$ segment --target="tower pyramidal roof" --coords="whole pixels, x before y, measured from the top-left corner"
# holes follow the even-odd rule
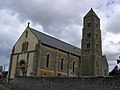
[[[93,16],[97,17],[99,20],[99,18],[95,12],[94,12],[92,8],[91,8],[89,12],[86,14],[84,18],[88,17]]]

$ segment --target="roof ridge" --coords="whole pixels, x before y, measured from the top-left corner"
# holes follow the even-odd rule
[[[31,30],[36,36],[40,41],[41,39],[41,43],[43,43],[44,44],[58,49],[64,51],[75,55],[80,56],[81,52],[81,49],[77,47],[63,41],[51,36],[37,30],[32,28],[30,28]]]
[[[41,33],[49,37],[57,40],[64,43],[72,46],[76,48],[80,49],[80,48],[71,44],[59,39],[49,35],[39,31],[35,29],[31,28],[33,30],[39,32],[37,33]]]

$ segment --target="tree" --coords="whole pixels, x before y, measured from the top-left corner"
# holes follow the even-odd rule
[[[120,76],[120,68],[119,70],[117,64],[109,74],[109,76]]]

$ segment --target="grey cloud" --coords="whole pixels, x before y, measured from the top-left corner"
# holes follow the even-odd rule
[[[8,64],[8,63],[10,59],[11,50],[13,45],[15,41],[14,36],[14,34],[11,34],[7,33],[9,34],[5,33],[4,35],[3,31],[1,31],[0,36],[1,37],[0,40],[0,65],[7,64]],[[11,39],[10,40],[10,38],[11,38]]]
[[[6,5],[7,7],[6,3],[7,5],[7,1],[5,0],[0,0],[0,9],[5,8]]]
[[[107,6],[108,6],[115,3],[115,1],[113,0],[109,0],[106,5]]]
[[[0,66],[4,66],[2,65],[7,64],[8,65],[9,64],[9,60],[6,60],[9,58],[10,60],[10,56],[8,57],[0,56]]]
[[[120,14],[119,7],[120,9],[119,5],[120,7],[120,2],[117,4],[113,6],[115,7],[111,7],[111,11],[110,15],[111,17],[107,20],[109,20],[107,24],[106,25],[106,29],[107,31],[112,33],[115,34],[120,34],[120,32],[119,27],[120,29],[120,24],[119,17],[120,19]]]
[[[7,64],[8,64],[8,63],[10,59],[10,55],[13,43],[12,42],[14,41],[10,40],[10,36],[8,34],[8,38],[7,35],[3,34],[2,36],[0,33],[0,37],[1,35],[2,39],[0,39],[0,65]],[[3,35],[4,35],[4,36],[3,37]],[[12,37],[11,36],[11,38],[12,38]]]
[[[64,26],[55,26],[57,27],[50,26],[43,29],[47,29],[44,31],[47,31],[48,34],[52,34],[52,36],[66,42],[71,44],[80,48],[81,33],[81,27],[78,25],[68,25]]]
[[[87,12],[91,6],[92,5],[94,5],[94,7],[98,7],[98,5],[100,5],[99,8],[100,8],[102,4],[102,8],[101,9],[105,8],[103,4],[104,2],[108,2],[104,0],[96,2],[93,1],[89,2],[86,0],[28,0],[30,1],[24,0],[6,0],[7,4],[6,5],[5,0],[1,0],[5,2],[3,3],[2,4],[2,9],[5,5],[6,7],[7,8],[13,10],[13,15],[14,17],[14,13],[18,13],[18,15],[17,19],[19,19],[21,23],[25,22],[27,20],[31,20],[33,24],[38,24],[42,26],[43,27],[43,31],[52,35],[57,38],[61,38],[61,39],[74,45],[80,47],[81,34],[82,20],[83,17]],[[13,41],[14,43],[16,39],[15,37],[17,37],[20,35],[16,35],[17,36],[13,37],[16,32],[18,33],[18,29],[20,30],[22,28],[18,28],[21,25],[21,26],[24,24],[21,24],[18,22],[14,22],[14,20],[11,20],[11,19],[6,22],[1,22],[4,23],[7,27],[6,23],[9,24],[11,23],[11,25],[8,25],[14,30],[15,30],[11,35],[14,35],[10,37],[2,36],[4,39],[1,39],[0,42],[2,42],[6,41],[6,43],[9,43],[9,45],[4,47],[8,48],[6,50],[3,50],[3,53],[1,53],[1,56],[7,52],[11,49],[13,45]],[[106,25],[108,25],[107,30],[113,33],[118,33],[118,29],[120,25],[117,23],[116,18],[112,20],[111,21],[111,22]],[[106,53],[109,58],[116,58],[118,54],[116,52],[114,56],[113,54],[108,52],[109,53]],[[8,57],[8,54],[6,54],[3,59],[7,59],[5,57]],[[102,11],[106,12],[107,9]],[[116,25],[111,24],[113,23],[116,24]],[[13,40],[9,41],[8,40],[12,39]],[[19,26],[17,25],[15,25],[18,24],[19,23]],[[1,47],[0,49],[4,48],[2,47]],[[8,36],[9,36],[9,34],[7,34]],[[7,29],[9,29],[8,27]],[[4,33],[3,35],[5,35]],[[11,41],[12,43],[10,43]],[[2,45],[4,45],[3,43]],[[11,47],[9,48],[7,47]],[[5,38],[6,37],[6,40]]]
[[[110,45],[112,45],[116,47],[117,50],[118,48],[118,53],[120,53],[120,46],[119,48],[120,44],[120,41],[116,42],[116,43],[112,41],[108,41],[110,42]]]
[[[17,19],[17,15],[15,14],[14,14],[8,10],[4,9],[0,9],[0,13],[1,11],[0,16],[0,65],[9,64],[10,56],[12,48],[15,43],[15,42],[18,38],[21,33],[24,29],[23,30],[21,26],[23,26],[24,22],[22,25],[20,21],[19,23],[19,19]]]
[[[81,15],[80,11],[81,9],[81,5],[79,3],[81,2],[78,0],[64,0],[66,1],[62,0],[61,1],[59,0],[37,0],[36,2],[32,0],[29,0],[29,2],[24,0],[10,0],[12,1],[11,4],[13,7],[15,11],[19,12],[20,15],[24,15],[25,17],[26,18],[27,18],[35,22],[39,22],[37,23],[44,25],[42,26],[50,25],[54,25],[58,24],[57,25],[61,24],[62,25],[66,24],[73,23],[81,24]]]
[[[0,65],[7,64],[8,64],[8,63],[10,59],[10,55],[13,43],[13,38],[12,40],[13,37],[8,33],[9,34],[5,33],[2,33],[5,31],[1,31],[0,36]],[[11,36],[11,40],[10,38]]]
[[[108,60],[111,61],[115,61],[119,58],[120,54],[120,53],[107,53]]]
[[[119,46],[120,46],[120,43],[118,42],[116,43],[112,41],[110,41],[108,42],[109,46],[112,46],[109,48],[109,47],[103,48],[106,49],[104,50],[106,55],[107,55],[109,61],[117,60],[120,55],[120,47]],[[116,49],[115,52],[112,52],[113,49],[115,48]],[[105,50],[106,50],[106,51]]]
[[[19,13],[19,17],[20,19],[22,15],[22,18],[31,20],[34,23],[40,23],[38,24],[42,25],[44,32],[48,33],[54,36],[70,43],[76,46],[80,46],[80,34],[76,34],[73,29],[76,29],[74,28],[69,28],[69,30],[64,30],[66,29],[64,28],[71,26],[75,24],[77,26],[81,26],[82,24],[82,19],[84,10],[85,11],[82,4],[81,5],[81,0],[48,0],[40,0],[32,1],[34,0],[29,0],[29,2],[24,0],[11,0],[11,4],[9,5],[13,6],[10,8],[14,9],[14,11]],[[77,37],[77,40],[76,38],[72,39],[74,38],[72,37]],[[70,32],[73,30],[73,31],[71,34]],[[79,32],[80,30],[77,32]],[[67,31],[67,33],[65,32]]]
[[[108,42],[112,45],[119,45],[120,43],[120,41],[119,41],[115,43],[114,41],[110,41]]]
[[[120,18],[120,17],[116,17],[116,19],[112,20],[109,24],[108,22],[109,26],[107,28],[108,31],[113,33],[116,34],[120,34],[120,29],[119,31],[120,26],[120,22],[119,22],[118,18]]]
[[[117,63],[117,60],[120,54],[118,53],[113,53],[107,52],[109,53],[106,53],[109,66],[109,71],[111,71]]]

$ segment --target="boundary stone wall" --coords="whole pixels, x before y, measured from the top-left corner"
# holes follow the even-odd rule
[[[14,90],[120,90],[120,77],[16,77],[14,80]]]

